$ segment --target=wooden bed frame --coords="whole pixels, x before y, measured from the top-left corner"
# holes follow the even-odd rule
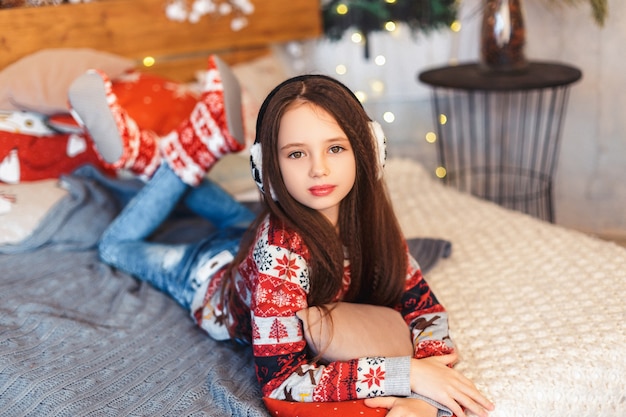
[[[231,17],[205,16],[197,23],[170,21],[165,14],[166,0],[103,0],[87,3],[55,6],[0,9],[0,69],[42,48],[81,48],[86,47],[109,52],[134,59],[140,64],[145,56],[152,56],[156,64],[143,70],[161,75],[179,81],[191,81],[196,70],[205,68],[207,55],[215,53],[231,64],[246,61],[265,54],[270,44],[313,38],[321,34],[320,6],[318,0],[253,0],[255,12],[248,16],[249,24],[238,32],[230,29]]]

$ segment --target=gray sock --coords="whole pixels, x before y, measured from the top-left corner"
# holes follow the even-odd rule
[[[87,130],[92,138],[101,157],[108,163],[113,163],[119,160],[123,153],[123,140],[119,132],[112,112],[107,103],[106,93],[104,81],[98,73],[90,71],[78,77],[71,85],[68,92],[68,97],[72,108],[71,112]]]

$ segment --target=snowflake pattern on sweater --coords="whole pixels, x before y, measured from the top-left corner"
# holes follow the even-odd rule
[[[257,230],[256,241],[245,260],[238,267],[236,305],[231,306],[228,314],[224,315],[217,298],[222,271],[206,286],[200,289],[203,296],[202,302],[192,305],[192,314],[198,324],[214,338],[224,339],[226,326],[240,339],[251,343],[255,360],[256,372],[264,396],[284,400],[309,402],[342,401],[386,395],[410,396],[409,373],[409,358],[385,358],[379,357],[359,358],[344,362],[332,362],[324,365],[312,363],[308,354],[301,321],[296,316],[296,312],[308,307],[309,275],[308,262],[310,254],[301,237],[269,215]],[[406,249],[409,259],[405,291],[398,309],[411,329],[416,358],[452,353],[453,348],[448,334],[447,315],[423,278],[418,265]],[[344,269],[344,286],[338,300],[349,287],[349,264]]]

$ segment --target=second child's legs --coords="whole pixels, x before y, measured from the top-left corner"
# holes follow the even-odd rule
[[[245,206],[240,203],[218,185],[208,179],[204,179],[199,186],[190,189],[188,193],[183,197],[183,203],[195,213],[200,216],[208,220],[218,229],[224,229],[230,227],[236,227],[247,228],[254,218],[255,214]]]
[[[150,180],[128,204],[105,231],[102,236],[98,247],[100,258],[106,263],[140,279],[149,282],[159,289],[169,294],[183,306],[189,306],[194,290],[190,288],[185,271],[189,268],[189,264],[196,245],[190,244],[171,245],[151,242],[147,240],[169,215],[180,199],[189,187],[176,176],[167,165],[163,164]]]
[[[128,204],[104,232],[98,247],[101,259],[106,263],[151,284],[172,297],[184,308],[189,309],[198,285],[197,277],[192,274],[196,265],[198,253],[202,250],[206,259],[225,250],[235,254],[239,239],[244,229],[253,218],[252,214],[218,186],[207,180],[195,189],[182,182],[167,164],[162,164],[151,179]],[[179,201],[188,197],[197,208],[203,209],[205,216],[216,221],[215,225],[219,230],[202,242],[190,244],[166,244],[151,242],[147,240],[169,215]]]
[[[206,179],[205,174],[223,155],[243,149],[243,136],[241,127],[240,90],[231,73],[217,58],[211,57],[204,91],[188,120],[183,121],[177,129],[162,139],[141,129],[118,103],[106,74],[96,71],[91,71],[78,78],[70,88],[69,98],[74,113],[90,133],[105,163],[113,168],[129,170],[148,181],[144,187],[131,201],[103,234],[99,247],[101,259],[109,264],[150,283],[169,294],[184,307],[189,307],[197,284],[191,274],[201,244],[205,256],[212,256],[214,250],[233,250],[242,231],[231,227],[246,227],[253,218],[253,214],[219,187]],[[193,211],[211,221],[219,231],[203,243],[175,245],[150,242],[149,238],[168,216],[181,199]],[[150,157],[144,157],[146,148]]]

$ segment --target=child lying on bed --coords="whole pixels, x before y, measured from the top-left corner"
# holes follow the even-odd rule
[[[72,111],[91,134],[103,160],[114,169],[128,169],[148,182],[105,231],[98,246],[101,260],[163,290],[189,311],[197,324],[216,340],[232,339],[252,345],[257,375],[265,398],[311,402],[333,402],[364,399],[367,406],[390,409],[389,415],[433,416],[454,414],[465,417],[464,408],[484,417],[493,406],[470,381],[451,367],[456,358],[448,333],[446,314],[425,281],[415,260],[411,257],[388,198],[382,176],[386,150],[381,129],[369,119],[357,98],[342,83],[322,75],[299,76],[283,82],[268,95],[260,110],[251,161],[254,178],[261,191],[263,211],[256,217],[204,175],[225,153],[242,151],[243,143],[239,86],[225,64],[211,57],[204,93],[189,118],[173,133],[161,138],[140,128],[116,102],[106,75],[93,70],[76,79],[69,92]],[[304,331],[323,324],[315,317],[320,311],[339,328],[351,314],[373,315],[376,322],[401,324],[392,336],[401,346],[391,350],[373,346],[362,353],[344,345],[338,349],[331,336]],[[215,225],[218,231],[196,244],[174,245],[158,244],[147,240],[180,201]],[[350,339],[359,339],[362,329],[349,328]],[[382,338],[387,329],[377,328]]]

